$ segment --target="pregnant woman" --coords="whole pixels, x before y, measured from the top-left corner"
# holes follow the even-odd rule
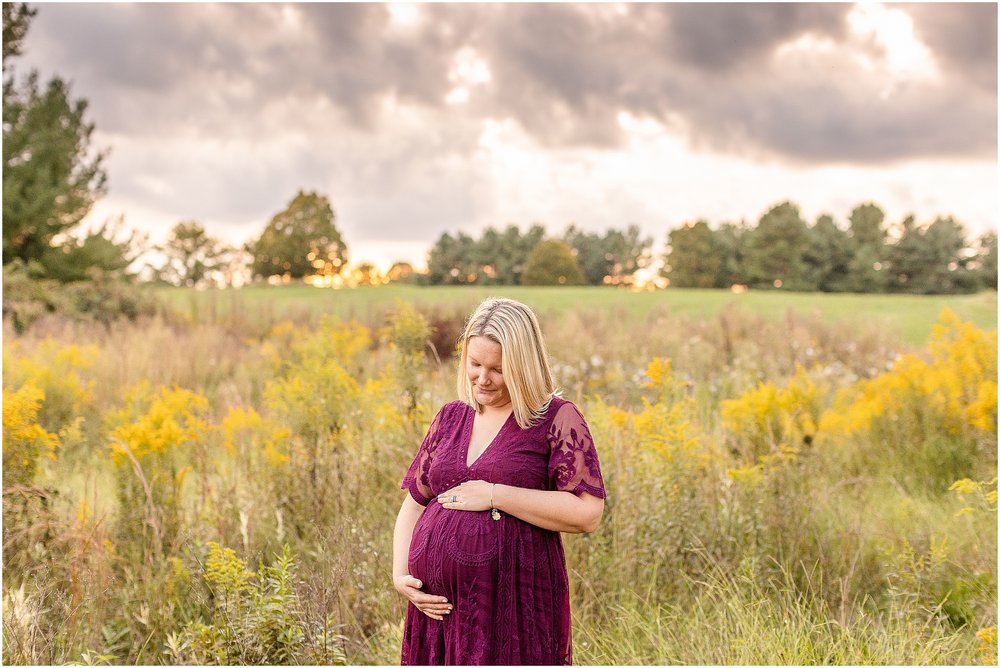
[[[567,665],[572,663],[568,579],[560,532],[587,533],[597,528],[603,511],[605,493],[596,451],[587,424],[575,404],[557,397],[537,319],[528,307],[510,299],[488,299],[472,314],[463,334],[457,386],[459,400],[446,404],[436,415],[401,485],[408,490],[396,520],[393,549],[393,583],[408,600],[401,659],[402,665]]]

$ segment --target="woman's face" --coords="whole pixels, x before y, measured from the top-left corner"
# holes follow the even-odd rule
[[[467,342],[467,359],[466,370],[471,383],[473,396],[481,405],[496,408],[504,407],[511,402],[509,391],[505,383],[502,371],[502,347],[494,341],[484,336],[472,336]]]

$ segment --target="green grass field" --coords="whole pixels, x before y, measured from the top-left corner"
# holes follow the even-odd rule
[[[768,318],[783,318],[790,311],[801,316],[819,315],[832,322],[855,321],[861,326],[885,328],[910,344],[919,345],[925,343],[942,310],[948,308],[964,319],[989,330],[997,325],[997,293],[992,291],[969,295],[944,295],[940,296],[803,293],[772,291],[751,291],[740,295],[721,290],[682,289],[636,292],[598,287],[444,286],[433,287],[387,286],[334,290],[297,286],[255,286],[223,291],[162,288],[156,290],[173,307],[199,321],[212,321],[238,314],[250,320],[310,319],[323,313],[335,313],[343,317],[367,320],[391,307],[399,300],[416,305],[433,306],[468,311],[484,297],[505,296],[525,302],[543,317],[581,308],[620,313],[625,323],[641,322],[652,312],[681,315],[694,320],[711,318],[731,305]]]

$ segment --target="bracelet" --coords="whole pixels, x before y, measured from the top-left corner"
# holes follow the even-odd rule
[[[495,521],[501,520],[501,515],[499,511],[494,507],[493,502],[494,492],[496,484],[494,483],[491,488],[491,498],[490,502],[491,510],[491,518]]]

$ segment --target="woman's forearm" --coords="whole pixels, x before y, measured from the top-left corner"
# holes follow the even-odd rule
[[[602,516],[604,503],[603,499],[596,497],[585,492],[579,497],[569,492],[540,490],[497,484],[492,489],[494,508],[545,529],[570,533],[588,533],[596,529]]]
[[[408,574],[408,555],[414,527],[424,511],[424,507],[417,503],[408,493],[402,504],[395,523],[393,538],[393,555],[392,576],[394,581],[398,576]]]

